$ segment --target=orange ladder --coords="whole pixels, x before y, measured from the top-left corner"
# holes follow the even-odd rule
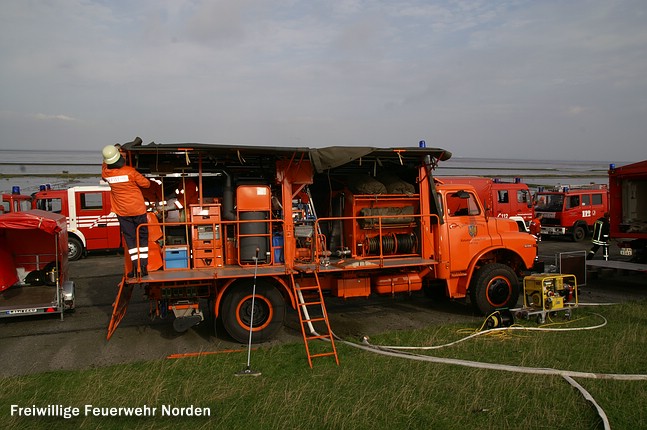
[[[336,348],[330,326],[319,280],[317,273],[315,271],[313,276],[303,276],[303,274],[296,280],[293,273],[290,274],[293,291],[297,300],[297,310],[309,364],[311,368],[313,367],[312,360],[314,358],[330,356],[334,356],[336,364],[339,365],[339,361]],[[315,340],[323,340],[329,342],[322,342],[315,347],[310,342]],[[329,348],[324,348],[320,345],[327,345]]]

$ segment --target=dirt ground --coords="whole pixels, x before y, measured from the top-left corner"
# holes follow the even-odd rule
[[[110,341],[105,338],[122,267],[122,256],[99,254],[71,263],[71,278],[76,282],[76,312],[66,315],[63,321],[57,316],[21,317],[0,320],[0,363],[0,376],[9,376],[63,369],[84,369],[115,364],[160,359],[175,354],[242,348],[247,346],[226,340],[224,335],[216,336],[212,323],[207,321],[181,334],[174,332],[171,319],[150,321],[148,315],[148,303],[139,289],[135,289],[126,316]],[[413,329],[437,324],[464,323],[467,328],[478,328],[483,321],[483,317],[474,313],[471,307],[457,301],[428,299],[421,292],[410,296],[361,298],[344,300],[333,298],[326,299],[332,329],[337,335],[350,340],[358,340],[361,336],[390,331]],[[581,303],[606,303],[647,299],[647,274],[623,273],[606,270],[595,275],[588,273],[586,284],[578,286]],[[587,250],[590,242],[575,243],[561,240],[545,240],[540,243],[539,257],[548,267],[554,264],[557,253]],[[289,310],[287,321],[274,343],[302,341],[296,311]]]

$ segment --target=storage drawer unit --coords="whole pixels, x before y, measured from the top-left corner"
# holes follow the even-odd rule
[[[223,258],[220,216],[220,204],[210,204],[206,205],[191,205],[191,219],[193,224],[192,231],[192,247],[193,253],[192,258],[193,268],[214,268],[223,266]]]
[[[187,269],[189,266],[189,250],[188,246],[184,245],[185,246],[168,246],[164,247],[164,270],[183,269]]]

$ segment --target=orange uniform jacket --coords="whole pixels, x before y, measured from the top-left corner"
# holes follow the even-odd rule
[[[115,169],[108,169],[105,162],[102,167],[102,178],[111,185],[111,199],[112,211],[121,216],[134,216],[146,214],[146,207],[141,188],[148,188],[150,185],[150,181],[138,172],[131,166],[125,166]]]

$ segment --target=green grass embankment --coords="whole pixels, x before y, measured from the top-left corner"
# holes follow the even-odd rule
[[[597,413],[589,402],[560,376],[532,375],[417,361],[378,355],[338,343],[341,364],[338,368],[330,357],[315,359],[313,370],[308,367],[303,344],[256,348],[252,353],[251,368],[263,372],[260,377],[234,376],[246,366],[246,353],[204,355],[199,357],[157,361],[79,371],[63,371],[1,379],[0,402],[3,428],[100,428],[157,429],[189,427],[193,429],[223,428],[234,429],[541,429],[555,428],[586,429],[602,428]],[[609,321],[599,329],[564,332],[511,331],[480,336],[447,348],[415,353],[485,362],[586,372],[647,374],[647,307],[644,302],[621,305],[577,308],[570,322],[555,316],[556,328],[596,326],[603,321],[599,314]],[[588,390],[605,411],[613,429],[643,429],[647,418],[647,381],[617,381],[578,378],[578,382]],[[474,332],[478,327],[447,325],[420,330],[382,334],[371,338],[373,345],[439,345],[454,341]],[[10,405],[42,407],[55,404],[80,408],[80,416],[68,419],[58,417],[40,418],[10,416]],[[136,417],[103,417],[85,414],[86,405],[99,408],[140,407],[156,408],[154,416]],[[204,408],[211,413],[211,417],[162,416],[162,409],[167,408]],[[529,327],[538,326],[531,320],[519,322]]]

